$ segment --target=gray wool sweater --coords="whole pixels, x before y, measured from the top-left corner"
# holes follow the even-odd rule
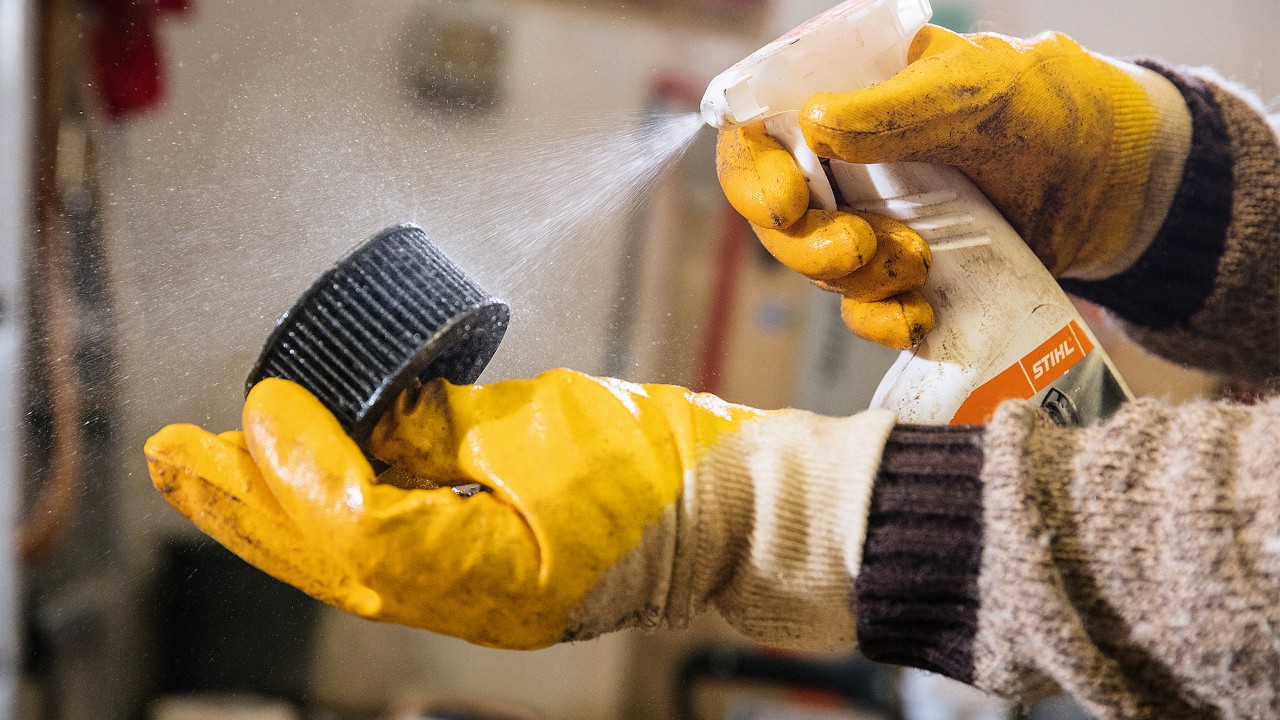
[[[1098,718],[1280,718],[1280,396],[1247,405],[1221,401],[1174,406],[1150,399],[1131,403],[1099,427],[1062,428],[1027,403],[1006,403],[985,428],[898,427],[889,437],[872,500],[863,564],[853,592],[860,646],[873,659],[932,670],[1023,703],[1066,691]],[[1174,82],[1192,111],[1192,148],[1169,216],[1146,253],[1129,271],[1108,280],[1069,283],[1068,290],[1109,308],[1145,347],[1168,358],[1273,390],[1280,375],[1280,143],[1257,105],[1209,73],[1141,61]]]

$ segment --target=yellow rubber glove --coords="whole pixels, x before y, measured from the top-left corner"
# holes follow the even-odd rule
[[[990,34],[961,35],[928,25],[912,41],[908,67],[889,80],[866,89],[842,94],[820,93],[808,100],[799,120],[806,140],[819,156],[858,163],[917,161],[953,165],[964,171],[993,202],[1055,275],[1089,279],[1107,278],[1129,267],[1149,245],[1171,202],[1189,146],[1190,116],[1177,90],[1157,73],[1089,53],[1063,34],[1048,34],[1027,41]],[[785,162],[785,152],[756,128],[723,132],[718,153],[722,186],[734,207],[758,228],[781,230],[795,242],[816,246],[814,231],[799,223],[808,201],[799,171]],[[900,345],[865,331],[851,321],[853,331],[886,345]],[[859,297],[875,296],[859,285]],[[836,284],[831,289],[846,293],[847,286]]]
[[[246,398],[243,433],[211,434],[191,425],[169,425],[148,441],[145,451],[154,483],[167,499],[201,529],[254,565],[326,602],[364,617],[407,624],[497,647],[535,648],[632,626],[681,625],[712,603],[735,625],[760,640],[804,647],[827,647],[854,639],[848,596],[859,562],[871,485],[894,416],[882,410],[838,420],[796,411],[761,412],[673,386],[639,385],[557,369],[537,378],[479,386],[454,386],[439,380],[403,397],[374,430],[369,447],[391,467],[376,477],[366,458],[314,396],[290,381],[265,379]],[[486,490],[465,498],[449,488],[477,482]]]

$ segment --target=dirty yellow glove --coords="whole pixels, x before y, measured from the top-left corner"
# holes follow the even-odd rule
[[[374,430],[369,447],[391,467],[379,476],[315,396],[289,381],[269,379],[255,387],[244,404],[244,431],[214,435],[191,425],[170,425],[148,440],[145,451],[154,483],[172,504],[207,533],[252,564],[322,600],[364,617],[416,626],[496,647],[535,648],[632,626],[680,626],[705,607],[714,606],[742,631],[759,640],[803,647],[827,647],[854,640],[848,596],[858,568],[872,481],[894,416],[881,410],[839,420],[797,411],[761,412],[673,386],[639,385],[557,369],[535,378],[480,386],[454,386],[439,380],[403,397]],[[485,490],[465,498],[450,487],[478,482]]]
[[[1165,78],[1143,68],[1091,54],[1062,34],[1047,34],[1027,41],[990,34],[962,35],[927,25],[910,46],[908,67],[889,80],[862,90],[842,94],[818,93],[806,103],[799,122],[807,142],[819,156],[859,163],[918,161],[953,165],[965,172],[994,203],[1055,276],[1102,279],[1127,269],[1146,250],[1168,211],[1191,140],[1189,113],[1177,90]],[[720,142],[721,182],[733,206],[754,224],[809,240],[811,232],[795,225],[808,202],[801,177],[755,130],[726,131]],[[733,156],[751,158],[727,169]]]
[[[1135,237],[1143,224],[1151,235],[1164,217],[1189,146],[1189,114],[1176,88],[1150,70],[1091,54],[1065,35],[1050,33],[1026,41],[993,34],[960,35],[935,26],[925,26],[911,44],[908,67],[888,81],[857,92],[814,95],[800,113],[805,138],[819,155],[854,162],[924,161],[958,166],[982,189],[1054,274],[1098,278],[1114,274],[1136,260]]]

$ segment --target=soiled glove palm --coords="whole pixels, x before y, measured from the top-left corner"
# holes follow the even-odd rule
[[[807,142],[819,156],[857,163],[916,161],[954,165],[966,173],[993,202],[1055,275],[1091,279],[1106,278],[1129,267],[1149,244],[1167,212],[1186,157],[1189,134],[1189,114],[1175,87],[1154,72],[1091,54],[1062,34],[1048,34],[1027,41],[990,34],[961,35],[928,25],[912,41],[908,67],[889,80],[856,92],[815,94],[801,111],[800,123]],[[761,128],[723,132],[718,153],[723,187],[733,206],[757,227],[785,232],[798,242],[813,245],[814,232],[798,224],[809,200],[798,170],[775,153],[767,164],[758,160]]]
[[[154,483],[167,499],[204,531],[257,567],[327,602],[364,617],[407,624],[498,647],[534,648],[631,626],[681,625],[710,603],[741,629],[762,640],[801,646],[827,646],[854,638],[847,597],[858,564],[871,483],[893,416],[882,411],[838,420],[796,411],[761,412],[672,386],[639,385],[560,370],[536,378],[479,386],[454,386],[439,380],[404,396],[375,429],[369,447],[391,468],[379,475],[314,396],[291,382],[267,379],[254,388],[244,404],[244,431],[213,435],[191,425],[169,425],[147,442],[146,454]],[[475,482],[487,491],[463,498],[448,487]]]

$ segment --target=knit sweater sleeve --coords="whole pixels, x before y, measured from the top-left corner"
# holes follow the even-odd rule
[[[1106,423],[1090,428],[1063,428],[1028,403],[1006,403],[986,428],[896,428],[886,448],[873,496],[862,567],[853,592],[860,644],[868,657],[937,671],[1023,703],[1065,690],[1098,718],[1280,718],[1280,397],[1256,406],[1203,402],[1176,407],[1147,399],[1128,404]]]
[[[1131,403],[1105,424],[1090,428],[1061,428],[1028,403],[1008,403],[985,428],[897,427],[890,436],[873,493],[854,605],[860,646],[871,658],[931,670],[1022,702],[1065,691],[1100,718],[1280,718],[1280,476],[1280,402],[1279,398],[1250,408],[1221,402],[1172,406],[1148,400]],[[1280,141],[1256,100],[1212,73],[1139,60],[1178,88],[1191,113],[1191,146],[1169,212],[1148,249],[1129,269],[1105,280],[1063,280],[1067,290],[1110,309],[1133,338],[1159,356],[1235,378],[1264,383],[1280,379]]]
[[[1151,59],[1137,62],[1165,77],[1179,90],[1190,111],[1192,138],[1182,177],[1165,220],[1146,252],[1126,272],[1098,281],[1063,280],[1063,287],[1072,293],[1106,307],[1122,321],[1128,334],[1148,349],[1171,360],[1239,379],[1263,382],[1280,377],[1280,141],[1256,99],[1208,70],[1177,68]]]

